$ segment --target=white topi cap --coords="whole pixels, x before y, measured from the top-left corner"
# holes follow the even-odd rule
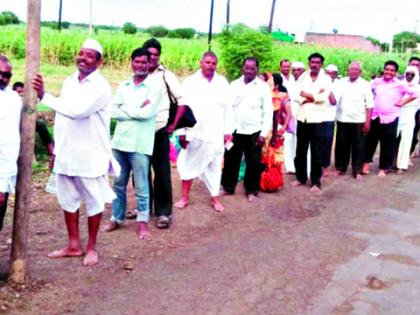
[[[291,66],[292,69],[305,69],[303,62],[295,61],[294,61]]]
[[[326,68],[326,71],[331,71],[338,72],[338,70],[337,66],[333,64],[329,64]]]
[[[101,46],[98,41],[97,41],[93,39],[89,38],[90,39],[86,39],[82,45],[81,49],[82,48],[91,49],[96,51],[103,55],[103,50]]]

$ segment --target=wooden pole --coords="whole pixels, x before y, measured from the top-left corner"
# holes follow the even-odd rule
[[[24,101],[21,122],[20,137],[21,135],[20,150],[18,161],[18,170],[16,190],[16,198],[13,222],[13,231],[9,280],[15,283],[24,283],[26,276],[26,263],[28,243],[28,233],[29,213],[31,194],[31,185],[32,163],[34,147],[34,138],[36,114],[37,95],[34,89],[31,88],[31,83],[33,76],[39,72],[40,48],[40,22],[41,0],[27,0],[27,22],[26,45],[26,67],[24,93]]]

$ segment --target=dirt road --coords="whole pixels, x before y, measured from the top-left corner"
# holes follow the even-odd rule
[[[134,222],[129,222],[127,227],[109,234],[101,233],[99,237],[100,264],[94,268],[83,267],[79,258],[56,260],[47,259],[44,254],[65,244],[66,233],[54,197],[43,195],[41,187],[35,188],[37,196],[31,218],[30,282],[24,287],[11,288],[0,281],[0,314],[210,314],[343,315],[352,314],[405,315],[420,314],[420,160],[417,159],[415,167],[402,177],[391,173],[385,180],[371,174],[360,183],[347,176],[324,179],[322,194],[310,195],[308,187],[293,188],[287,183],[283,190],[274,194],[261,194],[257,204],[250,204],[244,199],[242,187],[236,195],[223,198],[226,209],[222,214],[215,213],[209,206],[209,198],[203,185],[197,182],[193,187],[192,202],[186,210],[175,210],[174,224],[170,230],[162,231],[152,228],[152,241],[140,241],[136,238]],[[7,270],[10,230],[9,225],[0,236],[0,273]],[[180,195],[179,182],[174,169],[175,197]],[[82,235],[86,239],[86,218],[82,218]],[[293,178],[285,177],[288,183]],[[109,209],[104,216],[109,217]]]

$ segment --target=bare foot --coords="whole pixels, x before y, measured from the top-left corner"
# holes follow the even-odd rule
[[[218,199],[219,198],[212,198],[211,203],[211,204],[213,208],[216,212],[222,212],[224,211],[224,207],[223,206]]]
[[[363,178],[364,177],[360,174],[356,174],[355,178],[357,181],[361,181]]]
[[[189,203],[189,199],[188,199],[184,197],[182,197],[179,201],[174,204],[175,207],[178,208],[182,209],[186,207]]]
[[[300,181],[296,180],[295,180],[291,182],[291,184],[294,188],[295,187],[303,185]]]
[[[385,171],[386,170],[379,170],[378,175],[378,177],[386,177],[387,175]]]
[[[74,248],[66,247],[66,248],[58,250],[56,250],[48,254],[47,257],[51,258],[55,258],[74,257],[78,257],[83,256],[84,253],[82,249],[80,248]]]
[[[98,262],[98,253],[94,250],[88,250],[86,255],[84,259],[83,260],[83,265],[86,266],[93,266],[97,264]]]
[[[118,229],[119,227],[120,229],[120,225],[117,222],[113,221],[111,221],[105,225],[103,229],[104,232],[111,232]]]
[[[367,175],[369,175],[370,171],[369,170],[369,163],[364,163],[362,169],[362,174]]]
[[[317,193],[321,191],[319,187],[315,185],[314,185],[310,188],[310,192],[313,193]]]
[[[148,230],[148,224],[145,222],[140,222],[139,225],[139,239],[143,240],[146,239],[150,239],[150,236]]]
[[[410,158],[408,166],[411,167],[415,166],[414,165],[411,159]]]
[[[345,172],[341,171],[336,171],[335,174],[336,176],[340,176],[345,175]]]
[[[255,202],[257,200],[257,196],[253,194],[248,194],[247,196],[247,200],[250,202]]]
[[[401,169],[398,169],[397,174],[400,175],[404,175],[405,174],[405,170]]]
[[[328,177],[330,174],[328,168],[323,168],[322,173],[323,171],[323,177]]]

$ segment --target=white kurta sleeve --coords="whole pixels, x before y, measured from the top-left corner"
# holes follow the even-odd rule
[[[261,131],[260,136],[266,137],[269,131],[271,130],[272,126],[273,109],[271,93],[269,87],[267,86],[263,88],[262,103],[262,127]]]
[[[87,82],[76,91],[69,91],[73,88],[65,82],[62,88],[60,97],[55,97],[50,94],[46,93],[41,102],[46,106],[51,108],[58,113],[71,119],[82,119],[88,117],[103,108],[104,104],[109,104],[112,94],[110,87],[107,85],[101,85],[97,84],[92,88],[93,82]],[[96,93],[92,93],[92,89],[94,89]]]

